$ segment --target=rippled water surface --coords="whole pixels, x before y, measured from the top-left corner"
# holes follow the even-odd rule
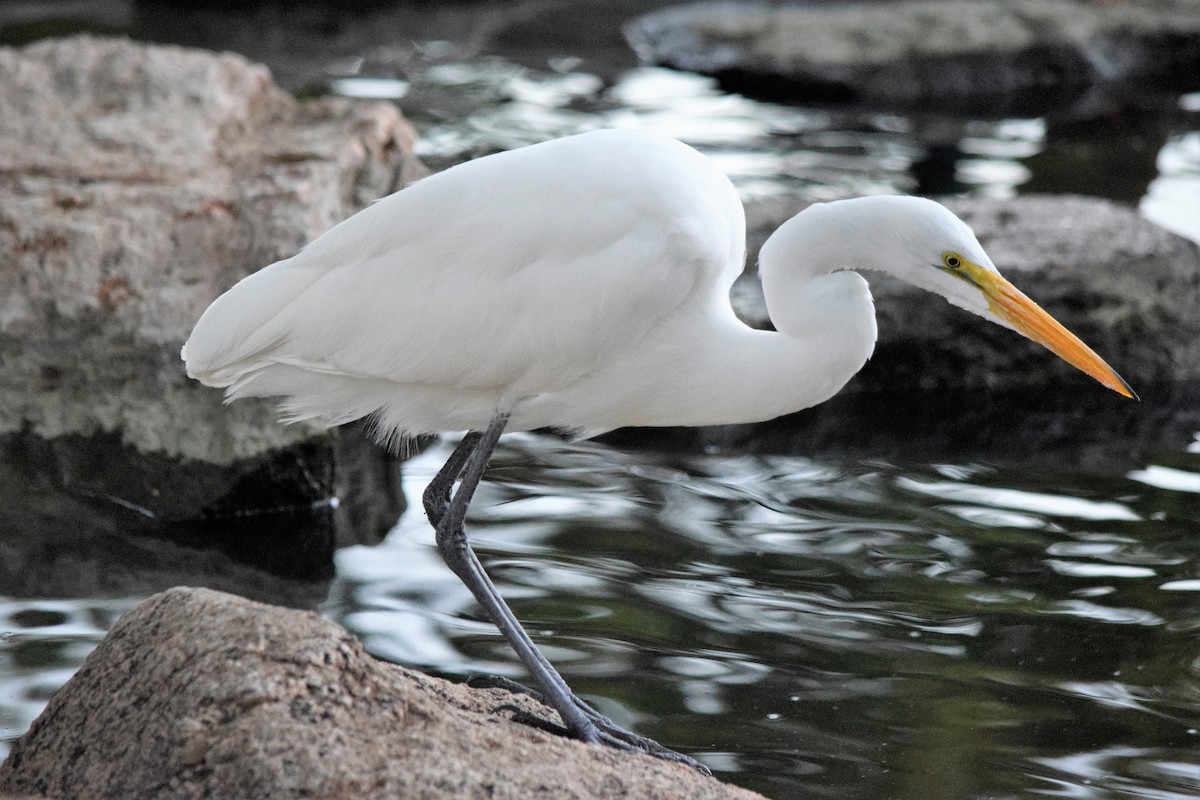
[[[1034,470],[975,465],[818,460],[782,455],[663,454],[521,434],[506,440],[475,502],[469,524],[482,558],[518,614],[576,689],[616,720],[703,760],[722,776],[777,798],[990,798],[1028,796],[1191,798],[1200,786],[1200,444],[1115,474],[1081,473],[1057,463]],[[381,547],[344,549],[325,610],[383,657],[455,677],[487,672],[525,678],[514,657],[465,589],[440,562],[424,514],[410,510]],[[0,606],[0,720],[6,740],[17,735],[117,617],[137,600],[9,601]],[[406,494],[415,498],[449,451],[443,443],[406,465]]]
[[[333,66],[354,74],[330,79],[330,90],[352,96],[389,98],[397,102],[422,133],[417,153],[436,170],[477,156],[602,127],[644,128],[675,136],[713,157],[738,186],[753,225],[761,208],[792,207],[799,201],[828,200],[864,194],[901,193],[1007,196],[1023,193],[1072,193],[1098,196],[1138,205],[1145,217],[1200,242],[1200,94],[1145,97],[1143,107],[1114,108],[1111,113],[1084,121],[1049,118],[972,119],[952,114],[908,114],[766,102],[724,92],[712,78],[637,64],[604,78],[580,68],[580,59],[563,57],[535,69],[497,57],[465,59],[452,43],[440,42],[431,47],[394,50],[376,59],[353,59]]]
[[[59,600],[19,600],[0,596],[0,757],[6,754],[12,741],[25,731],[50,698],[71,676],[120,615],[136,606],[143,598]]]
[[[1191,798],[1200,794],[1200,545],[1200,457],[1188,450],[1136,470],[1084,471],[1058,459],[1035,471],[966,464],[819,462],[788,456],[673,457],[527,439],[502,453],[491,483],[476,504],[475,537],[503,591],[574,685],[614,718],[701,758],[721,775],[775,797],[993,798],[1027,796]],[[335,91],[393,93],[422,129],[421,156],[438,168],[477,155],[597,127],[644,127],[672,134],[700,148],[734,178],[753,222],[797,202],[880,192],[960,193],[1001,196],[1030,192],[1077,192],[1134,204],[1157,223],[1200,241],[1200,103],[1195,95],[1163,100],[1154,113],[1122,113],[1081,125],[1046,119],[970,119],[789,106],[725,94],[708,78],[641,66],[601,79],[567,58],[536,69],[497,60],[456,61],[449,46],[441,64],[403,71],[401,82],[374,84],[360,74],[389,70],[366,59]],[[456,676],[483,670],[523,677],[500,639],[435,555],[423,516],[412,513],[382,549],[342,552],[340,599],[329,609],[380,654]],[[434,472],[444,452],[425,456],[411,467],[414,492]]]
[[[664,456],[524,437],[502,450],[472,515],[474,539],[502,591],[572,684],[616,719],[699,757],[720,774],[775,797],[982,798],[1038,793],[1078,797],[1194,797],[1200,790],[1200,454],[1112,477],[942,464],[830,463],[789,456]],[[361,635],[372,652],[456,677],[484,671],[524,677],[504,643],[437,557],[423,513],[409,513],[382,548],[343,550],[330,614]],[[414,497],[449,451],[442,447],[413,461],[407,477]]]

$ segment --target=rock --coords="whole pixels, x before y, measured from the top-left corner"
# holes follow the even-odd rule
[[[240,277],[294,251],[336,222],[423,173],[411,150],[415,134],[393,105],[329,98],[302,104],[274,86],[266,69],[232,55],[82,36],[0,51],[0,249],[0,449],[26,481],[12,490],[34,533],[43,508],[83,500],[86,510],[74,518],[82,531],[108,516],[119,525],[136,516],[157,534],[194,541],[204,539],[196,525],[181,534],[177,522],[207,520],[224,530],[235,551],[247,543],[244,498],[253,498],[254,520],[286,518],[284,528],[296,528],[317,509],[308,545],[293,529],[281,542],[293,545],[284,572],[309,575],[329,570],[335,455],[342,446],[331,435],[300,426],[280,426],[269,403],[223,404],[220,394],[186,379],[177,352],[205,305]],[[377,453],[355,461],[393,485],[388,459]],[[341,517],[370,520],[375,529],[342,537],[375,539],[380,514],[360,509]],[[267,567],[276,551],[255,531]],[[384,512],[395,509],[396,497],[384,497]]]
[[[628,24],[625,36],[645,61],[716,76],[732,89],[802,101],[856,101],[877,106],[954,109],[973,112],[1034,114],[1060,110],[1069,103],[1087,104],[1094,90],[1146,85],[1173,87],[1200,68],[1200,4],[1187,1],[1128,0],[1114,4],[1081,0],[900,0],[886,3],[798,4],[697,3],[652,12]]]
[[[753,798],[761,796],[725,785],[681,765],[568,740],[509,720],[516,707],[556,721],[552,711],[527,698],[495,690],[476,690],[374,660],[345,631],[313,614],[272,608],[208,590],[175,589],[152,598],[122,618],[12,750],[0,770],[0,791],[53,797],[156,798],[420,797],[425,798]]]
[[[218,293],[249,272],[292,253],[340,219],[419,174],[410,152],[414,134],[391,104],[361,104],[335,99],[302,105],[273,86],[265,69],[233,55],[142,45],[123,40],[78,37],[0,51],[0,102],[7,111],[0,120],[0,249],[9,267],[0,276],[0,338],[5,367],[0,419],[4,433],[27,428],[45,438],[113,430],[138,450],[225,464],[312,436],[310,431],[260,423],[271,409],[246,403],[227,410],[214,392],[195,392],[178,366],[178,348],[201,312]]]
[[[1027,196],[1013,199],[965,198],[946,200],[946,204],[972,226],[997,265],[1065,323],[1120,368],[1128,378],[1148,387],[1200,379],[1200,246],[1143,218],[1132,208],[1102,199],[1071,196]],[[1011,347],[994,369],[1003,374],[991,380],[1007,380],[1018,386],[1036,385],[1040,380],[1026,374],[1037,369],[1031,359],[1043,356],[1036,348],[1022,348],[1025,353],[1013,353]],[[931,341],[936,332],[926,331],[926,339]],[[912,324],[912,317],[895,325]]]

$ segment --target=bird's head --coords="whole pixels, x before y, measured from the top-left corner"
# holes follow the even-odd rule
[[[799,229],[793,232],[808,243],[838,243],[829,250],[818,245],[809,257],[821,260],[826,266],[885,271],[919,287],[944,296],[948,301],[988,320],[1014,330],[1040,344],[1107,387],[1127,397],[1137,398],[1131,388],[1104,360],[1000,274],[968,225],[946,208],[930,199],[902,196],[881,196],[852,199],[813,205],[792,220]]]

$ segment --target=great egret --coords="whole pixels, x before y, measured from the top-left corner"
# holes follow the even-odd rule
[[[551,427],[589,437],[617,427],[727,424],[765,420],[823,402],[841,389],[871,355],[877,334],[868,283],[855,270],[886,271],[1032,339],[1117,392],[1132,398],[1133,391],[1100,357],[1001,277],[967,225],[933,201],[910,197],[871,197],[813,205],[782,225],[760,250],[760,275],[774,331],[751,330],[735,317],[728,300],[729,287],[744,267],[745,214],[733,186],[712,162],[678,141],[642,132],[608,130],[581,134],[490,156],[448,169],[379,201],[328,231],[295,255],[245,278],[208,307],[181,352],[190,377],[226,390],[227,399],[277,395],[284,421],[317,420],[332,425],[369,417],[381,439],[449,431],[469,431],[423,495],[441,553],[508,639],[573,737],[647,750],[661,757],[696,762],[615,726],[579,700],[535,646],[488,578],[467,540],[463,523],[469,502],[502,432]]]

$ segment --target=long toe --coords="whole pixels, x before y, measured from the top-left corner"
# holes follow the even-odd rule
[[[711,775],[711,771],[696,759],[668,748],[649,738],[634,733],[620,726],[573,694],[571,700],[584,714],[591,724],[589,728],[582,730],[571,729],[514,706],[512,720],[553,733],[566,736],[590,743],[601,744],[623,750],[641,752],[664,760],[686,764],[704,775]],[[498,688],[516,694],[524,694],[543,704],[545,699],[542,693],[504,677],[495,675],[481,675],[470,678],[466,683],[474,688]]]
[[[602,743],[622,749],[636,750],[660,759],[684,764],[705,775],[712,775],[710,769],[692,757],[667,748],[656,741],[636,734],[612,723],[600,724],[594,722],[600,732]]]

